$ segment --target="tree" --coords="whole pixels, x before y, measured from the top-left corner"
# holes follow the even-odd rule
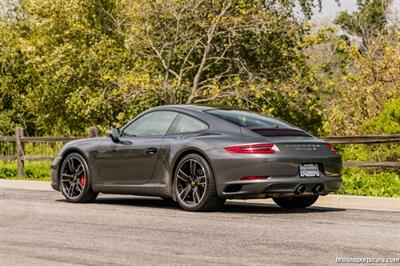
[[[142,58],[142,62],[160,83],[159,95],[165,103],[200,103],[229,104],[281,116],[290,120],[305,121],[302,125],[314,131],[318,127],[318,115],[312,88],[312,79],[301,46],[302,38],[308,32],[292,15],[292,5],[287,2],[274,6],[268,2],[226,0],[224,1],[158,1],[155,5],[154,1],[126,2],[123,10],[130,10],[130,16],[113,17],[115,24],[124,29],[120,32],[132,46],[138,49],[136,57]],[[303,117],[317,117],[314,121],[307,119],[297,119],[296,114],[303,115],[306,111],[313,115]],[[280,105],[285,106],[285,113],[280,106],[275,106],[278,97]]]
[[[400,48],[400,31],[391,24],[387,24],[384,12],[387,7],[380,4],[388,5],[388,2],[370,1],[359,1],[360,10],[351,16],[346,13],[353,23],[352,34],[364,34],[365,41],[361,43],[346,35],[339,35],[337,30],[330,28],[321,29],[313,36],[308,36],[309,42],[307,50],[309,65],[314,66],[315,77],[318,81],[320,89],[321,105],[324,109],[324,120],[323,133],[328,134],[347,135],[364,134],[361,128],[363,123],[380,114],[385,104],[393,99],[400,97]],[[336,21],[343,19],[343,12]]]
[[[333,39],[331,44],[335,44],[331,53],[324,53],[333,55],[333,59],[326,61],[322,60],[322,56],[315,59],[320,59],[320,64],[316,66],[315,70],[320,83],[322,92],[321,97],[324,101],[320,104],[324,107],[324,131],[329,134],[349,135],[362,134],[361,125],[366,121],[380,114],[385,104],[393,99],[400,98],[400,32],[395,31],[389,34],[382,35],[372,40],[367,51],[360,50],[356,44],[341,40]],[[335,68],[325,68],[326,63],[339,66]]]
[[[3,18],[2,23],[1,40],[2,58],[0,68],[2,72],[0,87],[2,95],[2,109],[10,113],[10,119],[26,128],[27,134],[77,134],[85,131],[90,124],[110,125],[109,121],[115,119],[113,111],[124,108],[120,105],[119,98],[115,96],[112,103],[110,97],[115,91],[116,87],[113,82],[119,74],[120,70],[129,59],[123,46],[123,42],[113,32],[111,26],[104,18],[104,9],[111,13],[115,7],[111,1],[70,1],[69,5],[65,5],[65,1],[22,1],[16,12],[17,16]]]
[[[356,36],[361,38],[362,48],[367,50],[373,39],[380,35],[382,31],[386,30],[387,23],[386,12],[392,0],[357,0],[358,11],[351,13],[346,12],[342,12],[336,17],[335,23],[340,26],[343,30],[352,36]]]
[[[305,57],[302,45],[303,38],[308,35],[308,28],[297,20],[294,10],[294,1],[278,0],[263,1],[237,0],[219,1],[215,0],[205,1],[160,0],[154,1],[72,0],[66,6],[64,1],[22,1],[1,17],[0,42],[0,74],[1,116],[6,120],[0,125],[17,124],[24,126],[28,135],[57,134],[82,134],[87,126],[95,124],[105,129],[112,125],[120,126],[137,113],[156,105],[174,103],[224,104],[263,112],[281,117],[316,133],[321,124],[321,114],[319,109],[316,82]],[[319,3],[303,0],[298,2],[308,17],[311,13],[311,8]]]

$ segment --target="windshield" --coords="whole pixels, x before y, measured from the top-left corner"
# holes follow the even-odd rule
[[[282,121],[256,113],[246,111],[230,110],[224,110],[215,109],[205,111],[210,114],[240,126],[250,128],[294,128],[291,125]]]

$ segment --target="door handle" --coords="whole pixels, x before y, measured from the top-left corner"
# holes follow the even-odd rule
[[[156,153],[157,152],[157,148],[148,148],[144,150],[144,154],[152,155]]]

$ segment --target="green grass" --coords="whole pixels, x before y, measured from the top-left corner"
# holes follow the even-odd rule
[[[371,196],[392,197],[400,197],[400,175],[394,172],[384,171],[374,173],[369,170],[346,168],[343,172],[342,178],[343,184],[341,189],[338,194]],[[50,181],[50,162],[25,162],[25,180],[31,180]],[[17,179],[17,167],[16,162],[0,162],[0,179]]]
[[[50,181],[50,162],[25,162],[25,176],[24,180],[31,180]],[[9,162],[0,161],[0,179],[21,179],[17,177],[17,165],[15,161]]]

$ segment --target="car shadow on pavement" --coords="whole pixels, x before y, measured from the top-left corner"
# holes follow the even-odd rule
[[[126,197],[110,197],[104,198],[100,197],[96,199],[96,200],[93,204],[119,205],[124,206],[140,207],[155,208],[164,208],[175,209],[179,210],[179,208],[178,204],[169,200],[164,200],[160,198],[156,197],[139,197],[135,196],[129,197],[124,196]]]
[[[279,213],[283,214],[288,213],[310,213],[333,212],[346,211],[346,209],[339,208],[323,207],[312,207],[304,209],[283,209],[274,204],[252,203],[242,203],[227,201],[226,205],[218,212],[229,213],[250,213],[275,214]],[[114,205],[138,207],[172,209],[178,210],[182,210],[177,203],[170,200],[164,200],[160,198],[156,197],[142,197],[134,196],[112,197],[100,197],[92,204],[97,204]],[[58,200],[61,201],[67,201],[65,200]]]
[[[231,213],[253,213],[274,214],[279,213],[283,214],[292,213],[314,213],[329,212],[333,212],[346,211],[346,209],[339,208],[323,207],[311,207],[303,209],[283,209],[274,204],[252,203],[244,203],[228,202],[221,211]]]

